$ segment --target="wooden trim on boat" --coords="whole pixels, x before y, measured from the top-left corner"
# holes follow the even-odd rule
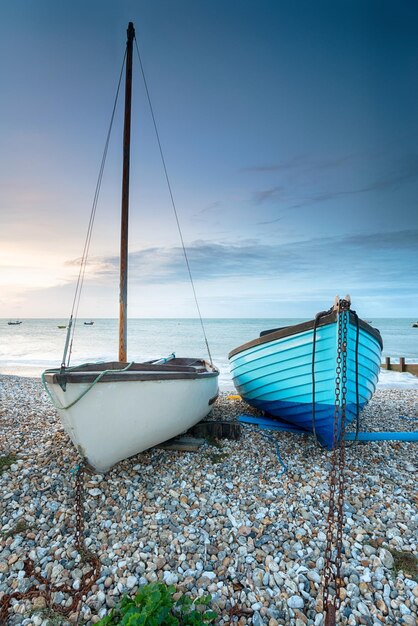
[[[218,376],[219,372],[210,372],[201,370],[194,372],[166,372],[162,371],[158,372],[119,372],[115,371],[105,374],[98,382],[97,384],[113,382],[153,381],[160,380],[185,380],[214,377]],[[54,374],[45,374],[45,380],[49,383],[56,383],[60,384],[65,383],[69,384],[76,383],[91,383],[95,381],[98,373],[69,372],[61,375],[58,372]]]
[[[61,369],[50,370],[45,373],[45,380],[49,383],[92,383],[104,371],[109,370],[97,383],[161,380],[175,380],[217,377],[220,373],[217,369],[201,359],[185,358],[178,358],[166,363],[155,365],[148,363],[133,363],[128,370],[123,371],[129,364],[121,362],[89,363],[61,372]]]
[[[309,320],[309,321],[271,331],[270,333],[265,334],[234,349],[229,353],[228,358],[230,358],[241,352],[253,347],[257,346],[290,336],[300,334],[309,330],[313,330],[314,326],[315,320]],[[359,327],[367,332],[375,338],[383,349],[383,342],[379,331],[371,326],[366,322],[359,318]],[[336,323],[337,319],[337,314],[333,312],[318,319],[317,327],[325,326],[332,323]],[[352,312],[350,312],[350,322],[355,325],[355,318]]]

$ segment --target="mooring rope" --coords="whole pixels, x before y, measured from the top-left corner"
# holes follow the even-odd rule
[[[319,441],[316,428],[316,417],[315,394],[316,390],[315,369],[315,360],[317,337],[317,329],[321,318],[332,313],[333,309],[332,306],[329,310],[319,312],[314,319],[313,332],[312,355],[312,424],[313,432],[317,445],[322,448],[327,447]],[[351,445],[357,442],[360,429],[360,409],[359,386],[359,319],[357,313],[354,311],[350,311],[350,315],[354,317],[356,327],[355,350],[355,382],[356,404],[355,429],[355,436]],[[338,322],[338,313],[337,315],[337,324]]]
[[[127,371],[135,362],[130,362],[127,366],[119,370],[109,369],[103,370],[83,392],[74,400],[65,406],[55,399],[51,393],[45,379],[46,374],[57,374],[60,372],[55,369],[47,370],[42,372],[41,379],[43,386],[52,403],[56,409],[62,410],[66,410],[77,404],[106,374],[113,373],[111,374]],[[66,372],[72,372],[84,368],[86,364],[82,364],[82,365],[66,368]]]
[[[315,394],[316,390],[315,369],[315,357],[316,351],[317,333],[317,329],[320,319],[332,313],[333,308],[332,307],[328,310],[317,313],[314,320],[313,331],[312,354],[311,372],[312,380],[312,424],[313,432],[317,445],[322,448],[327,447],[321,443],[317,434],[316,425],[316,417]]]
[[[359,384],[359,321],[358,314],[354,311],[350,311],[350,315],[353,315],[355,320],[356,326],[355,354],[355,380],[356,402],[356,413],[355,434],[354,438],[351,444],[346,444],[347,447],[353,446],[358,440],[360,429],[360,407]]]
[[[163,152],[155,116],[152,104],[147,82],[140,54],[136,37],[135,36],[134,40],[141,71],[152,119],[164,171],[165,176],[178,230],[185,260],[192,289],[196,307],[202,330],[211,366],[213,363],[205,328],[199,305],[191,269],[185,245],[175,202]]]

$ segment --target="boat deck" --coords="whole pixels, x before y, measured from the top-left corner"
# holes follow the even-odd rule
[[[187,358],[175,358],[163,363],[156,364],[152,362],[136,363],[129,364],[121,362],[87,363],[73,368],[48,370],[45,374],[45,381],[49,383],[90,383],[96,380],[98,376],[102,375],[98,382],[125,382],[143,380],[170,380],[203,378],[218,376],[219,372],[216,367],[201,359]]]

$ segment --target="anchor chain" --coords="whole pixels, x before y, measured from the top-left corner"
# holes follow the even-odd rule
[[[337,611],[341,603],[340,593],[341,585],[342,543],[344,512],[343,513],[344,499],[345,440],[347,392],[347,366],[348,328],[350,304],[349,300],[339,300],[337,310],[338,336],[336,370],[333,439],[331,466],[329,477],[329,509],[327,519],[327,525],[324,576],[323,603],[325,615],[325,626],[335,626]],[[331,597],[331,581],[334,581],[334,593]],[[333,548],[336,555],[332,561]]]
[[[75,546],[81,557],[80,564],[90,564],[91,568],[87,573],[83,574],[80,583],[79,589],[75,591],[72,586],[66,585],[53,584],[39,572],[35,572],[35,566],[31,559],[26,559],[24,563],[24,570],[28,579],[32,577],[37,580],[39,584],[37,588],[32,588],[25,592],[16,592],[4,595],[0,603],[0,622],[2,626],[6,624],[11,600],[26,600],[38,597],[43,597],[48,608],[63,615],[68,615],[77,612],[83,596],[89,592],[100,573],[100,562],[97,556],[86,549],[84,538],[84,463],[75,468],[75,503],[76,519]],[[71,605],[63,607],[52,602],[52,595],[57,592],[65,593],[72,597]]]

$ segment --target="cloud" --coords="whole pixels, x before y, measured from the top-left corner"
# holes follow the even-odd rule
[[[186,249],[193,277],[198,286],[199,299],[203,301],[207,316],[266,315],[297,315],[301,310],[313,312],[332,300],[335,293],[356,295],[356,309],[367,308],[375,315],[386,316],[404,314],[416,305],[416,289],[412,279],[418,245],[418,229],[406,231],[363,233],[352,233],[344,236],[320,237],[273,245],[265,245],[258,239],[237,240],[220,242],[196,241]],[[128,279],[130,284],[130,301],[135,315],[150,315],[161,314],[175,316],[189,315],[190,297],[185,292],[189,293],[188,276],[182,248],[178,246],[139,249],[129,255]],[[21,316],[19,305],[27,311],[36,301],[36,316],[61,315],[68,312],[73,298],[75,285],[75,268],[79,262],[79,258],[67,261],[67,268],[48,285],[32,280],[32,288],[7,289],[8,299],[0,304],[5,316]],[[97,256],[90,259],[87,268],[82,301],[86,317],[95,309],[109,316],[117,315],[117,295],[119,279],[119,259],[115,256]]]
[[[210,280],[251,277],[292,280],[297,279],[322,280],[327,276],[340,275],[345,280],[347,276],[369,283],[372,275],[374,282],[398,281],[402,284],[410,278],[404,274],[408,263],[413,264],[418,246],[418,230],[386,232],[319,238],[296,242],[273,245],[266,245],[257,240],[218,243],[198,240],[188,247],[187,253],[193,277],[197,280]],[[179,246],[149,248],[133,252],[129,256],[129,280],[144,283],[171,283],[189,280],[183,252]],[[91,258],[86,277],[105,282],[110,278],[116,278],[119,270],[119,259],[115,257]]]
[[[367,251],[379,250],[384,251],[390,250],[395,251],[397,250],[401,252],[403,250],[413,252],[418,249],[418,229],[408,230],[365,234],[349,235],[341,239],[344,246],[350,248],[361,248]]]
[[[187,255],[194,279],[215,279],[230,276],[251,275],[267,271],[272,272],[277,261],[286,256],[287,252],[281,252],[278,247],[272,255],[271,247],[265,247],[258,242],[230,243],[216,243],[197,241],[187,248]],[[145,282],[157,282],[164,283],[187,280],[188,276],[184,255],[182,248],[177,246],[173,247],[150,248],[134,252],[129,255],[129,275],[131,280],[137,280]],[[119,266],[119,260],[116,256],[91,260],[91,267],[95,276],[104,278],[116,273]]]

